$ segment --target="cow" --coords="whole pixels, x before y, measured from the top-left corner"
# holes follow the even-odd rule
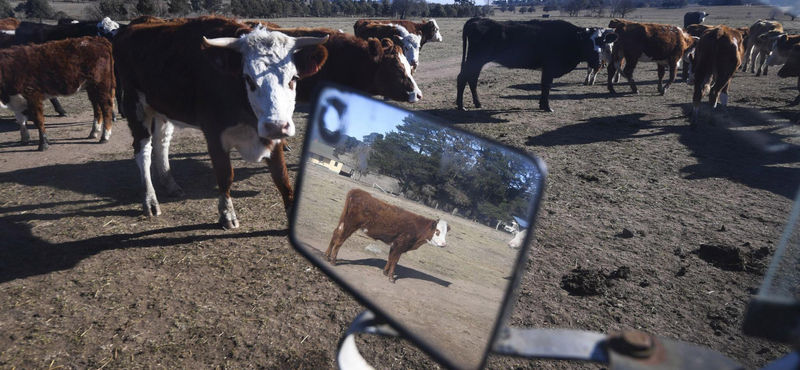
[[[522,230],[515,235],[514,238],[507,243],[508,246],[513,249],[518,250],[522,248],[524,240],[525,240],[527,234],[527,230]]]
[[[283,199],[284,207],[288,212],[293,203],[294,197],[284,158],[282,139],[295,135],[295,129],[292,117],[298,80],[317,72],[327,59],[327,51],[322,45],[328,38],[295,38],[259,27],[252,29],[244,24],[221,17],[211,16],[173,22],[137,24],[120,31],[114,40],[114,55],[125,92],[122,102],[133,138],[134,156],[140,171],[144,191],[143,208],[146,216],[158,216],[161,212],[150,175],[151,153],[155,148],[156,167],[160,180],[170,195],[181,196],[183,192],[172,177],[168,159],[169,145],[174,125],[200,129],[204,134],[219,188],[219,221],[224,228],[231,229],[240,226],[229,193],[234,178],[229,153],[234,147],[247,162],[259,162],[266,159],[270,174]]]
[[[684,26],[684,31],[690,35],[690,36],[699,38],[705,31],[709,29],[714,28],[714,26],[700,24],[696,23]],[[682,74],[682,78],[684,81],[688,81],[689,71],[690,67],[690,63],[683,63]],[[691,13],[690,11],[687,15]]]
[[[596,68],[587,67],[587,75],[583,84],[589,86],[594,85],[596,78],[597,74],[601,68],[611,62],[611,59],[613,47],[613,42],[604,44],[602,51],[600,55],[601,64]],[[607,28],[603,32],[604,37],[608,33],[613,33],[613,29]],[[614,83],[618,82],[619,78],[619,71],[614,77]]]
[[[795,44],[792,48],[789,53],[786,62],[778,72],[777,74],[779,78],[798,77],[797,88],[798,86],[798,92],[800,92],[800,44]],[[800,94],[794,100],[793,104],[797,104],[800,100]]]
[[[316,85],[324,81],[335,82],[374,95],[381,95],[397,101],[414,103],[422,99],[422,93],[411,74],[412,70],[403,54],[400,46],[387,39],[380,40],[376,39],[364,40],[337,30],[326,28],[269,28],[294,37],[309,36],[325,36],[330,37],[325,45],[328,51],[328,60],[318,73],[300,81],[297,90],[297,99],[301,101],[310,101]]]
[[[704,32],[697,43],[692,63],[692,68],[688,83],[694,85],[693,108],[690,123],[691,127],[695,128],[697,124],[699,109],[703,96],[708,92],[709,102],[712,106],[712,114],[710,124],[715,126],[715,120],[718,104],[722,104],[722,109],[727,113],[728,91],[734,74],[741,64],[745,52],[743,40],[743,36],[739,30],[724,25],[720,25]]]
[[[391,282],[395,283],[395,276],[394,271],[401,255],[409,251],[416,250],[426,243],[442,248],[446,246],[446,234],[451,229],[445,220],[434,220],[413,213],[375,198],[365,191],[358,189],[352,189],[346,195],[344,207],[337,226],[334,230],[330,243],[324,255],[325,260],[336,266],[338,252],[342,245],[355,231],[360,229],[369,237],[387,244],[390,248],[388,259],[383,271],[384,275],[389,277]]]
[[[770,40],[766,40],[759,37],[763,34],[769,33],[770,31],[783,32],[783,27],[780,23],[776,21],[759,20],[750,27],[749,34],[745,48],[746,52],[742,66],[742,71],[747,71],[748,62],[750,62],[750,72],[760,76],[763,68],[763,74],[767,76],[768,66],[764,64],[772,50],[773,42]],[[758,57],[758,63],[755,62]]]
[[[2,43],[3,47],[16,45],[39,44],[50,41],[89,36],[101,36],[111,40],[121,26],[107,17],[99,21],[87,21],[75,23],[52,25],[30,22],[20,22],[14,32],[14,37]],[[59,116],[65,117],[68,115],[55,97],[50,100]]]
[[[622,76],[628,80],[632,92],[639,93],[633,77],[633,73],[638,63],[654,61],[657,65],[658,77],[658,92],[664,96],[674,81],[679,63],[691,53],[696,39],[691,36],[677,26],[646,23],[641,23],[619,20],[612,20],[609,26],[615,29],[615,33],[619,35],[612,54],[612,60],[608,68],[608,91],[615,94],[612,78],[621,67],[621,60],[625,60],[625,66],[622,70]],[[666,67],[669,67],[669,78],[666,84],[662,85]]]
[[[87,91],[94,113],[94,121],[90,138],[96,138],[100,130],[100,122],[104,123],[100,143],[108,142],[111,132],[111,122],[115,84],[113,69],[112,45],[108,40],[98,37],[84,37],[50,42],[38,45],[17,46],[0,50],[0,94],[2,106],[13,111],[20,128],[22,144],[26,145],[30,139],[26,124],[28,118],[32,119],[39,132],[39,152],[48,149],[49,141],[45,130],[42,102],[46,97],[72,95],[83,89]]]
[[[703,23],[704,19],[710,14],[703,11],[699,12],[695,11],[696,12],[689,12],[685,13],[684,18],[684,29],[691,25]]]
[[[459,109],[463,109],[463,93],[468,82],[472,93],[473,102],[476,108],[481,108],[477,90],[477,81],[483,66],[490,62],[496,62],[508,68],[542,69],[541,95],[538,107],[544,111],[553,112],[549,104],[549,95],[552,81],[574,70],[579,63],[587,61],[590,68],[597,68],[600,64],[600,55],[605,44],[614,42],[618,36],[614,33],[603,34],[603,29],[582,28],[561,20],[506,21],[501,23],[487,18],[472,18],[465,23],[462,33],[462,58],[461,69],[457,79],[457,91],[456,104]]]
[[[789,35],[783,32],[776,33],[772,32],[767,33],[758,36],[764,41],[770,41],[774,42],[771,55],[766,62],[767,66],[774,66],[784,64],[788,60],[789,54],[793,46],[800,43],[800,35]]]
[[[439,26],[435,19],[431,19],[427,21],[423,20],[421,23],[417,23],[407,20],[369,20],[370,22],[384,24],[394,24],[402,26],[406,28],[408,32],[417,34],[421,36],[420,49],[428,42],[439,42],[443,41]]]
[[[412,73],[414,72],[419,63],[419,53],[421,40],[421,36],[410,32],[403,26],[391,23],[385,24],[372,23],[367,20],[359,20],[354,25],[354,34],[361,39],[367,40],[371,38],[375,38],[379,40],[386,38],[390,39],[396,44],[401,46],[404,54],[408,62],[412,68]]]
[[[12,31],[17,29],[21,22],[17,19],[12,17],[7,17],[9,18],[0,19],[0,31]]]

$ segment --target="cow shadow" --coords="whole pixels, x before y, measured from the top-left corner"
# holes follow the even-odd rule
[[[511,85],[506,88],[527,91],[541,91],[541,83],[525,83],[521,84]],[[573,85],[573,83],[559,82],[551,82],[551,90],[554,88],[566,86]]]
[[[507,123],[511,120],[494,117],[496,116],[515,111],[513,110],[504,111],[500,110],[491,110],[474,108],[465,102],[465,106],[469,110],[465,111],[454,108],[452,109],[434,109],[422,110],[418,111],[432,116],[443,119],[445,122],[453,124],[473,124],[477,123],[486,124]]]
[[[76,215],[87,216],[103,209],[141,203],[142,189],[138,167],[132,158],[119,160],[99,161],[77,164],[61,164],[22,169],[0,174],[0,187],[17,184],[32,188],[47,188],[63,190],[102,199],[103,206],[88,206],[77,211]],[[183,189],[185,196],[176,198],[168,196],[158,182],[157,174],[152,175],[159,202],[163,204],[198,199],[213,199],[217,196],[215,176],[207,160],[201,160],[193,157],[207,155],[204,153],[176,155],[171,161],[171,166],[175,180]],[[247,190],[237,189],[236,182],[246,180],[254,176],[268,174],[267,166],[235,168],[244,161],[234,160],[235,175],[233,188],[231,194],[234,200],[258,195],[262,190]],[[48,210],[59,202],[0,208],[0,215],[24,211]],[[64,214],[38,214],[39,219],[64,218]],[[290,170],[297,171],[297,165],[289,165]],[[272,186],[271,180],[264,186]],[[127,215],[128,211],[122,213]]]
[[[775,121],[782,116],[766,113],[758,109],[729,107],[731,121],[719,120],[716,126],[709,126],[708,105],[704,104],[699,118],[698,127],[693,130],[687,125],[667,126],[662,129],[665,133],[678,135],[680,143],[689,149],[697,162],[680,169],[687,179],[724,178],[751,188],[763,190],[791,199],[796,195],[800,181],[800,168],[788,167],[800,161],[800,146],[786,141],[799,136],[795,134],[788,134],[785,129],[794,125]],[[691,111],[691,104],[686,104],[683,108],[686,115]],[[753,128],[748,130],[738,129],[749,127]]]
[[[641,119],[646,115],[641,113],[635,113],[610,117],[597,117],[588,119],[576,124],[561,127],[557,129],[543,133],[537,136],[529,136],[525,144],[529,146],[546,146],[578,145],[609,141],[614,141],[629,138],[653,136],[658,134],[636,135],[642,130],[651,127],[652,122]]]
[[[109,250],[148,247],[169,247],[184,244],[189,244],[202,241],[274,236],[283,237],[288,235],[288,230],[269,230],[247,233],[198,233],[198,231],[219,229],[218,223],[178,226],[132,233],[102,235],[88,239],[59,243],[53,243],[36,237],[32,232],[32,228],[24,214],[0,218],[0,227],[3,231],[3,243],[0,243],[0,284],[15,280],[73,268],[81,261],[101,252]],[[182,234],[174,237],[173,234]]]
[[[611,98],[621,94],[614,94],[607,92],[590,92],[577,94],[571,93],[562,94],[558,93],[558,90],[551,90],[551,92],[556,92],[556,94],[552,94],[549,96],[549,100],[579,100],[588,99]],[[541,96],[540,94],[531,94],[527,95],[511,95],[499,96],[503,99],[520,100],[539,100]]]
[[[398,281],[404,279],[414,279],[426,281],[434,283],[444,287],[449,287],[452,283],[420,271],[418,271],[412,268],[405,267],[398,263],[395,267],[395,280]],[[344,265],[367,266],[383,269],[387,261],[383,259],[373,258],[365,258],[367,259],[351,260],[337,260],[337,265]]]

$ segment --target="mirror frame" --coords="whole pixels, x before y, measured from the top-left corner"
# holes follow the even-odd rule
[[[375,99],[351,88],[325,81],[316,87],[310,105],[311,109],[306,127],[305,136],[295,186],[295,196],[289,223],[289,237],[292,247],[315,267],[319,269],[341,288],[352,296],[361,304],[400,333],[401,337],[410,341],[440,364],[450,369],[462,369],[453,363],[434,345],[410,331],[384,311],[376,304],[337,276],[332,267],[305,250],[307,246],[296,238],[295,229],[299,200],[303,187],[303,177],[308,161],[307,149],[311,142],[312,125],[316,123],[316,109],[321,95],[327,90],[332,89],[356,95],[421,117],[436,124],[447,127],[457,132],[479,138],[484,141],[505,149],[529,160],[535,165],[542,175],[540,190],[533,199],[536,203],[527,219],[530,225],[522,247],[519,251],[511,271],[512,277],[506,290],[486,346],[476,369],[483,369],[500,331],[509,316],[517,298],[517,293],[527,256],[532,246],[531,242],[535,233],[535,222],[538,216],[543,195],[546,189],[548,171],[545,163],[540,159],[516,148],[504,145],[459,128],[436,117],[426,114],[398,107]]]

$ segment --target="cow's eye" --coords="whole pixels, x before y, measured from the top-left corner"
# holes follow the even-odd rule
[[[297,81],[299,80],[299,76],[295,75],[296,76],[293,76],[289,83],[289,88],[293,90],[295,89]]]
[[[438,231],[437,229],[435,234],[437,237],[440,233],[439,229]]]

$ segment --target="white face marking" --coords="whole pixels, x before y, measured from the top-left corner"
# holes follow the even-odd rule
[[[418,65],[419,59],[419,53],[421,42],[421,36],[414,34],[410,34],[404,26],[393,24],[388,24],[389,26],[393,26],[400,32],[402,40],[402,44],[403,52],[406,57],[407,61],[412,65]]]
[[[224,130],[221,136],[223,147],[227,152],[235,147],[245,161],[253,163],[257,163],[261,161],[265,158],[269,158],[272,152],[262,142],[260,137],[251,126],[241,124],[236,126],[230,127]]]
[[[523,230],[515,235],[515,237],[510,241],[506,244],[511,248],[517,250],[521,248],[522,246],[527,233],[527,230]]]
[[[110,19],[109,17],[105,17],[97,24],[98,36],[104,36],[108,34],[115,36],[119,28],[119,24]],[[77,24],[77,21],[72,22]]]
[[[239,40],[239,50],[243,57],[245,78],[250,80],[245,83],[251,107],[258,118],[258,136],[271,139],[295,135],[295,128],[292,118],[295,106],[296,92],[294,88],[298,71],[293,61],[295,39],[279,32],[271,32],[260,27],[242,36]]]
[[[436,229],[434,232],[433,236],[429,242],[429,243],[438,247],[445,247],[446,243],[447,223],[443,220],[439,220],[437,223]]]
[[[439,26],[435,19],[430,19],[429,22],[434,24],[434,34],[432,40],[432,41],[436,42],[440,42],[443,41],[442,35],[441,35]]]
[[[595,51],[599,54],[602,54],[602,47],[597,44],[597,40],[599,37],[602,41],[603,35],[603,31],[602,29],[598,29],[594,31],[590,37],[593,46]],[[586,31],[588,32],[591,30],[587,28]]]
[[[411,73],[412,69],[408,61],[404,58],[399,58],[403,66],[407,76],[411,81],[413,85],[414,89],[413,91],[409,92],[409,102],[413,103],[419,101],[418,95],[420,96],[422,95],[421,91],[417,85]]]

